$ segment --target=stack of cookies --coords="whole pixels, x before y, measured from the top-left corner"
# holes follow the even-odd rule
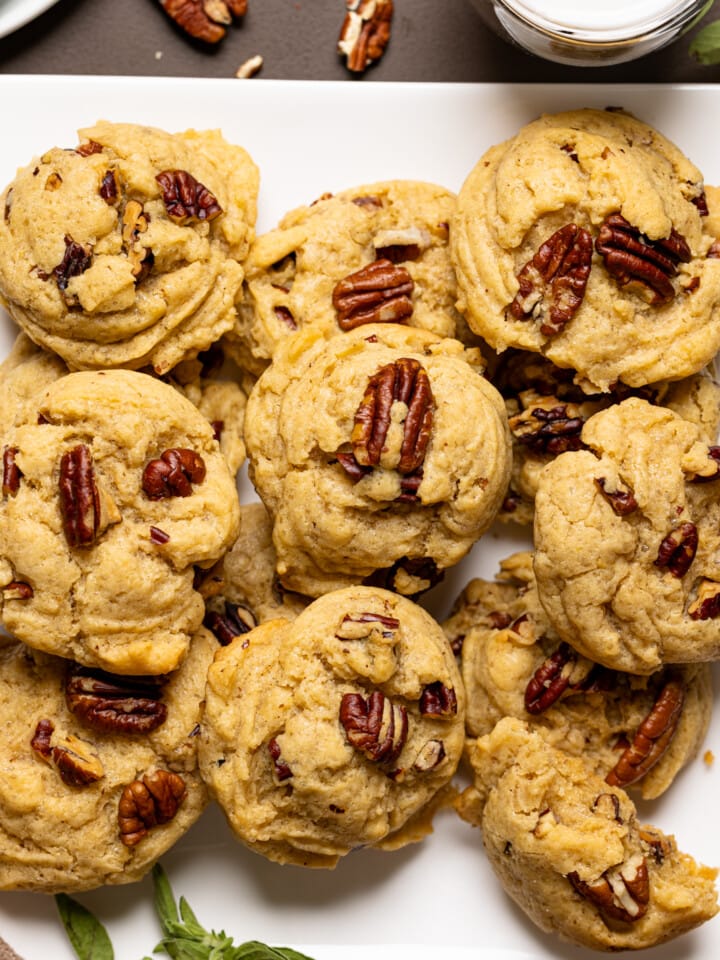
[[[274,231],[254,237],[259,175],[249,155],[211,131],[177,134],[105,121],[83,132],[75,150],[53,149],[21,171],[5,192],[0,234],[0,297],[22,332],[0,371],[0,613],[10,637],[0,651],[4,744],[0,749],[0,888],[56,891],[131,881],[141,876],[214,799],[237,839],[274,862],[327,868],[359,846],[392,850],[427,835],[437,808],[450,805],[481,830],[488,857],[509,893],[543,929],[600,950],[650,946],[697,926],[717,912],[714,872],[678,852],[672,838],[639,823],[627,787],[657,798],[700,749],[713,704],[708,662],[719,657],[720,391],[708,368],[720,346],[720,271],[712,206],[698,170],[659,133],[625,113],[586,111],[541,118],[481,158],[457,197],[437,184],[392,180],[349,189],[288,213]],[[423,598],[498,520],[534,526],[533,549],[506,558],[497,582],[471,581],[442,627],[423,608]],[[235,479],[247,453],[249,476],[262,503],[239,504]],[[464,755],[474,784],[458,797],[451,782]]]

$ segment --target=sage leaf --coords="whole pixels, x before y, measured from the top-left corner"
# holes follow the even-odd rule
[[[114,951],[109,937],[104,927],[91,912],[74,899],[64,894],[56,894],[55,899],[60,918],[72,946],[79,960],[114,960]]]
[[[260,942],[255,941],[251,941],[241,945],[232,959],[233,960],[311,960],[311,958],[292,949],[285,947],[272,947]]]
[[[690,55],[704,65],[715,65],[720,63],[720,20],[716,20],[701,29],[691,42],[689,49]]]

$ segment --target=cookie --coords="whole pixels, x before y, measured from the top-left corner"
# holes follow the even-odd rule
[[[645,123],[621,111],[576,110],[542,117],[521,129],[513,138],[488,150],[468,176],[458,196],[457,210],[451,225],[451,251],[458,275],[459,305],[472,329],[499,351],[511,346],[543,354],[558,366],[573,369],[590,390],[607,391],[618,379],[631,386],[690,376],[708,364],[720,348],[720,263],[707,255],[714,237],[705,224],[702,174],[672,143]]]
[[[459,763],[464,739],[464,696],[458,669],[441,629],[424,610],[401,596],[375,588],[356,586],[328,594],[311,604],[293,620],[269,620],[219,650],[209,672],[200,748],[200,771],[237,837],[251,849],[274,861],[314,867],[330,867],[356,847],[417,839],[418,819],[449,781]]]
[[[462,674],[468,700],[466,726],[470,738],[488,735],[499,720],[508,715],[522,720],[540,731],[548,743],[572,755],[581,757],[594,773],[617,787],[638,787],[644,799],[654,799],[669,787],[677,773],[697,755],[709,725],[713,700],[711,670],[706,663],[663,668],[648,677],[610,671],[577,654],[569,644],[562,642],[550,625],[538,598],[530,553],[520,553],[502,562],[498,581],[471,580],[461,595],[446,631],[451,642],[462,651]]]
[[[257,238],[252,247],[246,264],[247,282],[237,324],[225,341],[241,366],[261,372],[273,356],[278,345],[295,331],[309,326],[329,336],[371,322],[401,322],[447,336],[455,336],[459,315],[455,308],[456,282],[449,254],[449,223],[455,207],[455,196],[445,188],[431,183],[398,180],[368,185],[325,196],[286,215],[277,228]]]
[[[85,890],[102,885],[135,882],[187,831],[203,810],[209,797],[197,769],[198,725],[206,672],[218,644],[206,630],[196,632],[187,661],[172,677],[118,677],[36,652],[15,641],[0,647],[0,711],[3,717],[3,736],[0,745],[0,888],[4,890],[32,890],[47,893]]]
[[[0,586],[2,622],[14,635],[35,648],[120,674],[159,674],[175,669],[186,655],[191,634],[201,625],[204,609],[202,597],[193,589],[194,565],[209,566],[227,549],[237,535],[238,503],[236,488],[208,423],[178,391],[145,374],[120,370],[72,373],[57,380],[35,395],[21,420],[3,434],[3,489],[0,501]]]
[[[510,443],[502,399],[483,376],[478,353],[451,339],[442,339],[429,332],[396,324],[371,324],[328,340],[313,331],[300,332],[281,346],[247,401],[246,438],[251,479],[273,518],[273,537],[280,580],[287,589],[312,596],[365,580],[380,570],[404,594],[413,595],[433,584],[444,569],[458,562],[493,521],[506,488],[510,469]]]
[[[698,864],[677,849],[675,839],[638,822],[635,807],[625,791],[607,785],[580,760],[551,747],[542,736],[514,717],[502,720],[489,736],[477,740],[470,753],[476,783],[463,794],[459,806],[460,815],[482,828],[483,845],[489,861],[506,892],[540,929],[577,945],[608,951],[649,948],[681,935],[712,918],[718,912],[715,878],[717,871]]]
[[[490,379],[505,398],[513,444],[513,464],[510,486],[498,519],[524,524],[532,523],[534,502],[540,472],[558,453],[582,448],[581,431],[586,420],[596,412],[633,395],[666,406],[700,426],[711,444],[715,442],[720,424],[720,387],[709,369],[678,381],[666,381],[633,390],[619,383],[607,393],[586,395],[574,382],[573,371],[557,367],[540,355],[525,351],[508,350],[502,356]]]
[[[535,571],[540,599],[556,632],[584,655],[613,669],[648,675],[664,663],[693,662],[716,659],[720,654],[720,567],[719,563],[720,497],[720,451],[697,426],[667,409],[633,397],[590,418],[580,434],[586,449],[561,454],[541,472],[535,504]]]
[[[150,127],[102,121],[80,132],[81,144],[75,149],[52,148],[19,171],[0,199],[5,212],[0,222],[0,295],[11,316],[36,343],[59,355],[74,369],[151,366],[160,374],[209,346],[236,323],[235,303],[244,275],[241,265],[253,237],[259,174],[247,152],[226,142],[218,131],[170,133]]]

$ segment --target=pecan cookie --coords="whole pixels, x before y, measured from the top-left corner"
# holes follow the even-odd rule
[[[201,628],[194,636],[188,659],[172,676],[134,677],[112,675],[38,652],[15,642],[0,647],[0,711],[4,719],[0,753],[0,888],[49,892],[82,890],[138,880],[196,820],[207,803],[207,792],[197,769],[198,725],[206,673],[218,644],[210,634]]]
[[[674,839],[651,826],[639,824],[634,805],[623,789],[606,785],[582,760],[552,748],[538,732],[516,718],[506,718],[470,748],[476,784],[463,793],[457,806],[462,817],[481,827],[485,852],[506,893],[542,930],[581,946],[610,951],[651,947],[683,934],[712,918],[718,912],[715,870],[698,864],[677,849]]]
[[[502,355],[490,379],[505,398],[513,444],[513,464],[510,486],[498,519],[524,524],[532,523],[534,500],[541,471],[558,453],[584,448],[580,434],[585,421],[595,413],[633,395],[670,408],[685,418],[699,425],[711,443],[717,438],[720,421],[720,387],[709,369],[678,381],[666,381],[634,389],[618,383],[607,393],[585,394],[574,382],[574,371],[557,367],[539,354],[509,349]]]
[[[323,197],[314,203],[288,213],[276,229],[257,238],[247,260],[245,298],[239,309],[239,321],[226,341],[241,365],[260,373],[273,356],[278,345],[293,332],[309,325],[329,335],[374,322],[398,322],[430,330],[442,336],[455,336],[459,316],[455,308],[456,282],[449,254],[449,222],[455,207],[455,195],[439,185],[412,181],[391,181],[364,186]]]
[[[209,424],[177,391],[148,375],[126,370],[72,373],[53,382],[27,404],[23,418],[2,435],[2,495],[0,499],[0,610],[5,627],[32,647],[125,675],[164,673],[177,667],[186,654],[190,637],[203,620],[203,598],[193,589],[194,565],[209,566],[229,547],[238,532],[237,491]]]
[[[451,246],[459,282],[459,304],[473,330],[499,351],[511,346],[542,353],[560,367],[572,368],[591,389],[607,390],[618,379],[631,386],[687,376],[706,366],[720,347],[720,262],[707,254],[714,238],[706,224],[702,174],[673,144],[652,128],[624,112],[579,110],[542,117],[522,129],[513,139],[492,148],[481,158],[461,189],[451,230]]]
[[[656,798],[667,789],[680,769],[697,755],[710,721],[713,698],[711,672],[707,663],[663,668],[648,677],[608,670],[580,655],[551,628],[538,597],[530,553],[514,554],[502,563],[498,581],[473,580],[465,587],[445,628],[453,648],[462,650],[462,673],[468,700],[466,726],[470,737],[486,736],[503,716],[514,716],[539,729],[548,743],[583,759],[594,772],[609,783],[626,788],[637,785],[644,799]]]
[[[273,520],[273,540],[277,555],[277,570],[286,588],[311,596],[362,581],[382,570],[379,580],[407,595],[415,595],[433,584],[444,569],[459,561],[494,519],[509,479],[510,444],[502,398],[482,375],[479,353],[425,331],[396,324],[372,324],[327,340],[313,330],[301,332],[279,347],[273,363],[260,379],[247,401],[246,436],[251,477]]]
[[[701,428],[667,409],[633,397],[593,416],[584,426],[581,436],[586,449],[561,454],[541,472],[535,504],[535,571],[540,598],[551,623],[561,637],[585,655],[613,669],[648,675],[664,663],[708,661],[720,657],[720,447],[710,443]]]
[[[0,294],[12,317],[34,341],[63,357],[73,369],[152,366],[159,374],[208,346],[236,323],[235,301],[243,283],[243,261],[253,235],[258,187],[257,169],[244,149],[228,144],[217,131],[170,133],[144,126],[103,122],[80,132],[81,144],[75,149],[52,148],[19,172],[0,198],[5,213],[0,222]]]
[[[388,591],[359,585],[328,594],[312,603],[294,621],[271,619],[219,650],[209,672],[200,748],[200,771],[238,838],[255,851],[275,861],[313,867],[333,867],[340,858],[358,846],[405,843],[422,835],[417,822],[422,811],[428,811],[455,771],[464,745],[464,696],[457,666],[439,625],[419,605]],[[413,819],[413,830],[402,832]]]

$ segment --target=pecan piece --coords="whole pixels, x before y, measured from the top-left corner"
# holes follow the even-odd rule
[[[567,692],[579,691],[588,692],[599,688],[594,684],[599,680],[597,666],[592,661],[580,656],[567,643],[562,642],[555,651],[540,664],[527,684],[524,696],[525,709],[532,715],[537,715],[549,708]]]
[[[444,719],[457,714],[457,696],[454,689],[447,687],[439,680],[425,686],[421,694],[419,704],[420,714],[433,719]]]
[[[390,39],[393,10],[393,0],[346,0],[347,12],[343,22],[337,44],[338,53],[346,58],[346,67],[353,72],[362,72],[372,63],[380,59]]]
[[[19,488],[22,473],[16,463],[17,448],[6,445],[3,450],[2,465],[2,495],[5,499],[10,496],[15,496]]]
[[[208,610],[205,615],[203,623],[215,636],[222,646],[230,644],[234,638],[249,632],[258,624],[249,608],[242,605],[224,601],[224,614],[214,610]]]
[[[119,179],[117,173],[113,168],[106,171],[101,183],[99,190],[100,195],[108,204],[112,206],[118,201],[120,189],[119,184]]]
[[[696,598],[688,607],[688,613],[691,618],[695,620],[704,620],[716,618],[720,616],[720,583],[707,579],[703,579],[698,586]]]
[[[698,545],[698,533],[696,525],[691,522],[685,522],[678,527],[670,531],[660,544],[658,555],[653,564],[661,568],[666,567],[673,576],[680,578],[686,574],[694,559]]]
[[[370,378],[363,398],[356,412],[354,426],[351,437],[353,453],[358,464],[372,467],[379,464],[390,425],[393,404],[399,402],[407,405],[407,414],[403,426],[403,437],[397,469],[399,473],[407,475],[415,472],[422,466],[430,439],[433,417],[433,395],[427,373],[418,361],[410,358],[402,358],[384,366]]]
[[[88,140],[75,148],[75,152],[84,157],[103,152],[103,146],[95,140]]]
[[[418,259],[426,249],[430,248],[432,241],[430,235],[426,230],[416,227],[409,227],[405,229],[382,230],[376,233],[373,239],[377,259],[385,259],[397,264],[406,261],[413,261]]]
[[[332,301],[338,317],[338,325],[342,331],[349,331],[363,324],[384,322],[401,323],[407,320],[414,310],[411,298],[414,285],[411,275],[405,268],[387,259],[378,259],[339,281],[333,289]]]
[[[576,872],[568,874],[568,880],[580,895],[594,904],[607,918],[627,923],[638,921],[646,913],[649,902],[649,880],[646,861],[642,854],[635,854],[622,864],[605,871],[598,879],[588,882],[581,880]]]
[[[158,459],[153,459],[145,466],[142,477],[142,488],[149,499],[156,500],[174,497],[186,497],[192,494],[192,483],[200,484],[206,476],[206,468],[203,458],[193,450],[182,448],[172,448],[164,451]]]
[[[439,569],[433,558],[429,557],[412,558],[402,557],[394,563],[391,567],[378,569],[363,580],[363,585],[379,587],[393,591],[414,599],[441,582],[444,576],[444,571]]]
[[[408,720],[406,707],[399,705],[395,705],[380,691],[375,690],[366,700],[361,694],[349,693],[343,695],[340,707],[339,718],[351,746],[366,756],[368,760],[379,763],[383,762],[390,763],[398,758],[406,742],[408,733]]]
[[[677,273],[677,263],[689,262],[693,256],[685,238],[673,228],[668,238],[650,240],[620,214],[613,214],[605,218],[595,242],[595,248],[602,257],[609,273],[621,287],[629,285],[652,305],[660,305],[671,301],[676,294],[671,280]]]
[[[154,255],[151,250],[140,243],[140,236],[147,231],[151,216],[145,212],[143,204],[136,200],[130,200],[126,203],[122,216],[122,228],[121,232],[123,245],[131,265],[133,275],[138,282],[145,277],[151,268],[154,261]]]
[[[178,774],[164,770],[158,770],[152,773],[144,775],[142,780],[136,779],[125,787],[120,798],[118,808],[118,823],[121,842],[130,848],[140,842],[154,826],[171,821],[175,815],[186,793],[185,781]]]
[[[519,290],[510,305],[510,312],[518,319],[533,317],[541,320],[540,330],[543,335],[552,336],[560,332],[576,313],[582,302],[590,273],[592,257],[592,239],[590,233],[576,224],[572,223],[563,226],[542,243],[533,257],[525,264],[517,275]]]
[[[5,601],[17,599],[22,600],[31,599],[34,595],[34,591],[31,585],[24,581],[13,580],[0,589],[3,599]]]
[[[374,630],[379,630],[383,637],[391,638],[400,625],[400,621],[393,617],[367,612],[353,616],[347,613],[341,622],[335,637],[340,640],[363,640],[368,638]]]
[[[610,505],[617,516],[626,516],[633,512],[638,508],[638,504],[633,492],[629,488],[623,489],[619,483],[607,480],[604,476],[598,478],[594,478],[594,482],[597,488]]]
[[[31,741],[31,748],[45,761],[55,766],[63,782],[70,786],[83,786],[97,781],[104,776],[104,768],[97,754],[92,751],[88,743],[72,735],[57,739],[53,744],[54,725],[50,719],[42,719],[38,723]]]
[[[168,216],[181,225],[197,221],[211,221],[221,215],[223,210],[210,190],[187,171],[176,169],[163,171],[154,177],[162,189],[162,195]]]
[[[290,766],[281,759],[281,749],[276,739],[272,738],[268,743],[268,751],[273,762],[275,776],[279,782],[285,781],[293,776]]]
[[[662,756],[667,749],[674,734],[682,712],[685,692],[684,683],[678,678],[673,678],[664,685],[650,712],[640,725],[630,745],[626,748],[614,767],[605,778],[608,785],[625,787],[640,780]]]
[[[414,769],[420,772],[425,772],[434,768],[440,764],[445,757],[446,753],[442,740],[432,739],[426,742],[419,752],[413,764]]]
[[[82,443],[61,456],[59,485],[60,495],[60,506],[65,534],[68,544],[72,547],[88,546],[94,543],[100,529],[100,517],[101,511],[100,498],[95,478],[92,456],[88,447]]]
[[[509,427],[516,440],[534,453],[555,455],[570,450],[579,450],[585,446],[581,439],[581,434],[585,421],[576,404],[561,402],[554,397],[526,397],[523,402],[527,404],[526,409],[508,419]]]
[[[130,734],[146,734],[156,729],[164,723],[167,717],[167,708],[160,698],[165,677],[116,676],[97,669],[93,669],[74,664],[69,668],[65,683],[65,695],[68,708],[86,725],[104,732]]]
[[[178,26],[193,38],[208,43],[216,43],[224,37],[226,32],[225,27],[232,22],[232,16],[239,17],[245,14],[247,7],[247,0],[160,0],[161,5],[165,11]]]
[[[83,245],[74,241],[70,235],[65,235],[64,239],[65,245],[65,252],[62,260],[52,271],[60,291],[64,293],[71,278],[80,275],[88,269],[92,261],[93,249],[90,244]]]

